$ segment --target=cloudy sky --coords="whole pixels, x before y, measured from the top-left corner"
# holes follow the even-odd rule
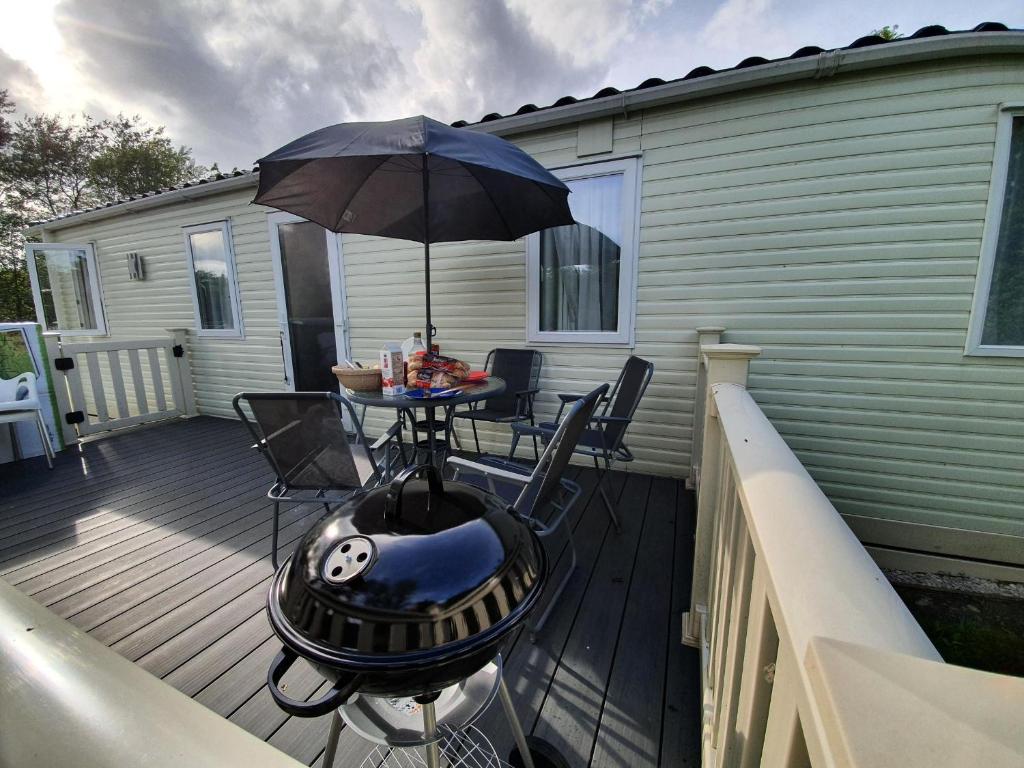
[[[588,96],[607,85],[629,89],[648,77],[677,78],[698,65],[726,68],[751,55],[781,57],[806,44],[840,47],[884,24],[897,24],[906,34],[932,22],[962,30],[990,20],[1024,28],[1023,0],[623,0],[174,0],[0,0],[0,88],[8,88],[23,110],[110,116],[123,111],[166,126],[175,141],[191,146],[200,163],[245,167],[277,146],[316,127],[349,120],[384,119],[423,113],[444,121],[475,120],[490,111],[508,112],[529,101],[543,106],[563,95]]]

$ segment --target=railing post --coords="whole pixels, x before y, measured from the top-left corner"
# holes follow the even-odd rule
[[[63,356],[60,345],[60,338],[58,333],[43,333],[43,340],[45,347],[45,356],[58,413],[54,414],[56,426],[61,432],[63,445],[67,447],[77,444],[79,439],[75,427],[67,421],[65,417],[72,409],[67,383],[67,374],[56,369],[55,361]]]
[[[193,385],[190,367],[190,353],[188,341],[187,329],[181,328],[167,329],[171,337],[172,355],[169,359],[172,388],[176,405],[184,416],[194,416],[198,414],[195,402]],[[176,351],[180,348],[181,354]]]
[[[683,642],[698,647],[701,641],[701,624],[707,611],[710,559],[714,528],[721,506],[729,500],[716,498],[722,473],[727,468],[726,453],[714,398],[715,385],[727,383],[746,386],[750,360],[760,354],[760,347],[735,344],[707,344],[700,348],[706,365],[706,371],[701,454],[699,458],[700,476],[698,486],[697,511],[697,526],[695,540],[694,563],[690,611],[683,617]]]
[[[693,412],[691,452],[691,470],[687,482],[687,487],[696,490],[699,484],[700,464],[700,458],[703,434],[703,427],[706,385],[706,374],[703,350],[707,345],[718,345],[726,328],[719,326],[706,326],[696,328],[697,338],[697,346],[695,384],[695,392]]]

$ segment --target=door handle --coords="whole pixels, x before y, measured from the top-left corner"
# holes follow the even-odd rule
[[[279,331],[279,340],[283,374],[283,380],[286,384],[290,383],[287,371],[287,365],[285,353],[284,336],[284,331]]]

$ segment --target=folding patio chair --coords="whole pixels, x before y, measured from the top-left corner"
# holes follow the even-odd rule
[[[631,462],[634,457],[624,442],[624,438],[653,374],[654,364],[632,355],[626,362],[600,414],[592,416],[590,428],[586,429],[580,437],[575,453],[592,457],[598,476],[598,489],[616,530],[621,530],[618,518],[604,487],[605,476],[614,461]],[[512,424],[513,438],[509,454],[510,460],[514,454],[521,436],[526,435],[540,438],[545,442],[552,438],[559,425],[566,405],[584,397],[576,394],[558,394],[561,402],[555,421],[534,426],[522,424]]]
[[[540,631],[576,567],[576,552],[567,516],[581,494],[580,485],[562,477],[581,437],[585,433],[595,408],[608,390],[608,385],[604,384],[590,393],[577,399],[547,441],[544,452],[535,466],[531,468],[500,457],[483,456],[473,460],[451,456],[446,463],[454,469],[454,479],[458,480],[466,473],[482,478],[488,490],[508,500],[514,511],[527,520],[545,544],[552,577],[557,563],[557,552],[552,552],[547,540],[558,531],[563,531],[571,554],[571,560],[565,575],[551,596],[540,618],[528,625],[533,636]],[[540,516],[550,508],[551,512],[546,523]]]
[[[543,357],[540,351],[526,349],[497,348],[488,353],[484,367],[491,375],[502,378],[506,383],[506,392],[500,396],[490,398],[480,403],[472,403],[468,410],[454,413],[453,418],[471,420],[477,454],[481,453],[477,429],[477,421],[511,424],[528,421],[532,426],[534,422],[533,403],[538,390]],[[534,444],[535,458],[540,459],[536,438]]]
[[[283,393],[239,393],[233,400],[233,407],[255,440],[254,446],[263,455],[273,469],[276,479],[266,496],[273,501],[273,529],[271,558],[275,571],[278,566],[277,556],[280,506],[282,502],[297,503],[321,503],[329,513],[331,504],[343,501],[356,491],[383,482],[390,470],[390,443],[398,427],[394,424],[374,445],[367,444],[352,404],[338,394],[331,392],[287,392]],[[355,442],[351,443],[342,418],[343,408],[348,412],[355,430]],[[375,457],[375,451],[385,447],[385,459],[380,463]],[[243,404],[249,408],[252,418],[243,409]]]

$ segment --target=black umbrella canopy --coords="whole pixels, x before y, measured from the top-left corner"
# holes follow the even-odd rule
[[[253,202],[293,213],[335,232],[362,234],[424,242],[426,337],[428,347],[433,334],[430,306],[429,243],[469,240],[514,240],[535,231],[574,223],[567,199],[569,188],[517,146],[492,135],[452,127],[423,116],[392,121],[337,124],[309,133],[259,160],[259,187]]]
[[[514,240],[541,229],[574,223],[567,203],[568,187],[515,145],[495,136],[452,127],[423,116],[392,121],[338,124],[309,133],[259,160],[260,173],[259,188],[254,202],[294,213],[336,232],[357,233],[432,243],[466,240]]]

